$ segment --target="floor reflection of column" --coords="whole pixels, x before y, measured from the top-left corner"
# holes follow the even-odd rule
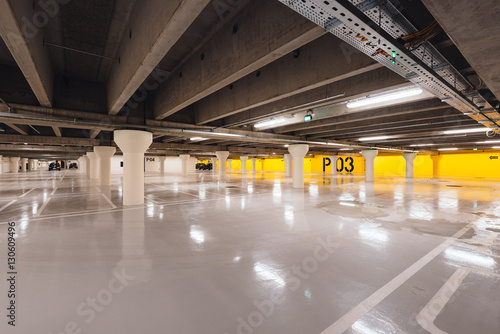
[[[147,257],[145,249],[145,226],[144,222],[145,218],[146,210],[151,210],[155,208],[152,205],[151,208],[140,208],[132,210],[127,210],[123,212],[122,221],[122,249],[121,253],[122,257],[120,261],[115,265],[115,270],[120,273],[123,271],[128,275],[134,277],[131,283],[131,285],[149,281],[151,276],[152,266],[152,259]]]

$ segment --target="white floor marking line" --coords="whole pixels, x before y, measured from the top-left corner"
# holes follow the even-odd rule
[[[39,217],[45,208],[46,206],[49,202],[51,198],[52,197],[48,197],[47,199],[42,205],[35,215],[35,217]]]
[[[110,204],[113,209],[115,209],[118,207],[103,193],[101,193],[101,196]]]
[[[422,328],[433,334],[446,334],[448,333],[438,328],[434,323],[435,320],[440,313],[467,276],[470,273],[474,271],[489,275],[491,276],[500,277],[500,275],[490,272],[464,267],[462,267],[457,270],[423,308],[416,317],[417,322],[421,325]]]
[[[475,222],[471,222],[424,256],[397,276],[375,292],[325,330],[320,333],[323,334],[339,334],[349,329],[353,324],[381,302],[388,296],[431,261],[463,235],[472,228]]]
[[[9,206],[16,202],[18,200],[12,200],[12,201],[0,208],[0,212],[7,208]]]
[[[490,234],[486,237],[482,243],[484,244],[479,247],[483,248],[488,248],[493,244],[497,237],[498,237],[499,233],[494,232],[490,232]]]
[[[433,334],[446,334],[448,333],[438,328],[434,323],[435,320],[445,306],[466,277],[471,272],[471,268],[460,267],[431,299],[415,318],[422,328]]]
[[[53,196],[57,190],[59,188],[57,187],[56,186],[50,194],[50,196]]]
[[[35,190],[37,188],[32,188],[32,189],[25,193],[19,196],[19,198],[25,197],[27,195],[31,192]]]

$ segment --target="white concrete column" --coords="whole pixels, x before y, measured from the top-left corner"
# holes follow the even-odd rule
[[[21,161],[21,171],[23,172],[27,172],[27,168],[28,160],[30,159],[26,158],[22,158]]]
[[[12,157],[10,158],[11,164],[11,173],[18,173],[19,171],[19,163],[20,157]]]
[[[219,176],[222,180],[223,179],[225,178],[226,170],[226,160],[229,155],[229,152],[227,151],[216,151],[216,155],[219,161]]]
[[[107,186],[111,185],[111,159],[113,155],[117,152],[115,147],[105,146],[95,146],[94,149],[94,153],[98,156],[99,166],[99,186]]]
[[[162,175],[165,174],[165,162],[167,157],[165,156],[161,156],[159,157],[160,163],[160,172]]]
[[[38,159],[34,159],[34,169],[35,171],[38,170],[39,159],[38,161]]]
[[[232,160],[234,159],[227,159],[228,163],[228,171],[231,172]]]
[[[330,156],[329,156],[331,163],[331,169],[332,167],[331,173],[332,175],[336,175],[337,173],[337,165],[338,155],[332,155]]]
[[[374,180],[374,160],[375,158],[378,154],[378,150],[362,150],[362,154],[365,159],[365,181],[368,182],[373,182]]]
[[[90,161],[90,174],[89,178],[92,179],[96,179],[96,181],[99,177],[99,158],[95,152],[88,152],[87,155]]]
[[[217,159],[216,157],[212,157],[211,159],[210,157],[210,160],[212,164],[212,173],[215,174],[216,172],[216,165]]]
[[[3,172],[3,157],[4,156],[0,155],[0,174],[4,173]]]
[[[181,159],[182,167],[182,176],[187,176],[188,174],[188,166],[187,164],[189,157],[190,159],[190,155],[179,155],[180,159]]]
[[[292,177],[293,184],[293,188],[299,189],[304,188],[304,158],[307,153],[309,149],[309,145],[305,144],[299,144],[295,145],[289,145],[288,150],[292,156],[293,162],[293,179]]]
[[[242,165],[241,170],[242,174],[246,174],[247,170],[246,164],[247,165],[248,156],[240,156],[241,164]]]
[[[256,166],[257,158],[251,158],[252,166],[252,171],[255,172],[256,172]]]
[[[90,158],[88,156],[88,151],[87,154],[84,156],[83,157],[85,160],[85,176],[88,178],[90,178]]]
[[[292,158],[291,154],[284,154],[285,173],[285,177],[291,177],[292,175]]]
[[[404,151],[403,156],[406,161],[406,178],[413,178],[414,174],[414,159],[416,158],[417,154],[418,153],[409,153],[405,152]]]
[[[114,130],[114,140],[115,142],[123,153],[123,205],[135,205],[144,204],[144,154],[152,142],[152,133],[143,131],[131,130]]]

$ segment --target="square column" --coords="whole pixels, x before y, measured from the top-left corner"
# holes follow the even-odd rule
[[[304,158],[307,153],[309,149],[309,145],[305,144],[300,144],[296,145],[290,145],[288,148],[293,160],[293,171],[292,178],[293,188],[300,189],[304,188]]]
[[[331,159],[330,160],[330,164],[332,169],[331,172],[332,175],[337,175],[337,165],[338,155],[332,155],[328,157]]]
[[[99,186],[107,186],[111,185],[111,159],[113,155],[117,152],[115,147],[105,146],[94,147],[94,153],[98,156],[99,166]]]
[[[431,156],[431,157],[433,164],[433,178],[438,178],[440,174],[440,162],[442,158],[442,156],[440,155],[434,155],[436,156]]]
[[[85,168],[85,176],[88,178],[90,178],[90,160],[87,152],[87,155],[83,156]]]
[[[0,155],[0,174],[4,173],[3,172],[3,157],[4,156]]]
[[[414,177],[414,159],[416,158],[417,154],[418,153],[405,153],[407,152],[403,153],[403,156],[406,161],[406,178],[408,178],[410,179]]]
[[[221,180],[225,178],[226,170],[226,160],[229,155],[229,152],[227,151],[216,151],[216,155],[219,161],[219,176]]]
[[[144,154],[153,141],[152,133],[143,131],[131,130],[114,130],[114,140],[115,142],[123,153],[123,205],[139,205],[144,204]]]
[[[285,177],[291,177],[292,175],[292,156],[289,154],[284,154],[285,173]]]
[[[11,173],[18,173],[19,171],[19,163],[20,157],[12,157],[10,158],[11,166]]]
[[[241,170],[242,174],[246,174],[247,170],[247,166],[246,166],[247,164],[248,156],[240,156],[241,163],[242,167]]]
[[[362,150],[361,154],[362,154],[365,159],[365,181],[368,182],[373,182],[374,180],[374,160],[378,154],[378,150]]]

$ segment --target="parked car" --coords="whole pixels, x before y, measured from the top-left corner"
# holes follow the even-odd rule
[[[78,167],[77,163],[70,163],[69,165],[69,169],[78,169]]]
[[[197,163],[195,167],[198,170],[212,170],[213,166],[212,167],[212,163]]]
[[[60,171],[61,169],[61,167],[59,163],[57,162],[54,162],[50,163],[49,167],[49,171],[56,170]]]

